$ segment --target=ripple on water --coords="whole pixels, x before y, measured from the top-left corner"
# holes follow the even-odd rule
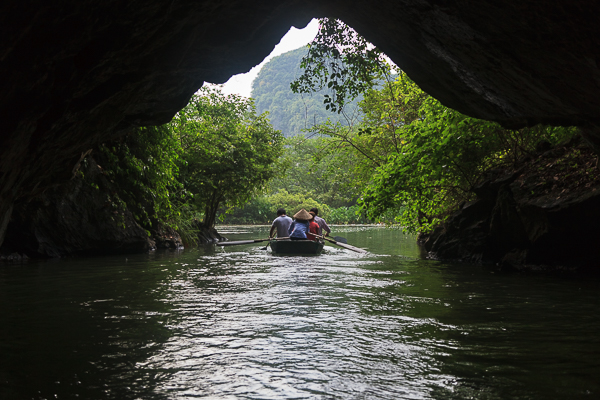
[[[379,264],[379,260],[366,257],[358,258],[336,249],[318,257],[274,257],[262,252],[233,251],[215,254],[201,259],[196,266],[188,266],[180,281],[172,280],[168,299],[179,319],[171,327],[175,333],[160,353],[155,355],[147,365],[165,368],[173,372],[171,378],[158,391],[170,392],[176,388],[181,395],[225,397],[229,395],[252,398],[313,398],[317,396],[348,398],[359,395],[371,398],[388,398],[401,387],[405,397],[422,398],[428,390],[426,376],[436,369],[436,363],[419,339],[408,334],[425,326],[430,330],[440,324],[434,321],[397,315],[382,315],[386,310],[380,308],[375,312],[365,312],[365,306],[372,302],[374,288],[402,285],[403,281],[382,279],[363,267]]]
[[[381,229],[345,229],[350,243],[371,249],[364,255],[329,246],[319,257],[276,257],[256,246],[208,247],[190,251],[98,260],[86,265],[80,260],[63,260],[58,264],[0,269],[0,313],[0,333],[4,347],[0,361],[0,384],[0,398],[61,398],[163,399],[211,398],[220,399],[565,399],[598,397],[600,369],[596,358],[600,348],[597,285],[585,282],[494,275],[479,267],[457,266],[418,260],[408,240]]]

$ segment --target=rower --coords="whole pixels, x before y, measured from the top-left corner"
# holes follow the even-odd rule
[[[277,211],[277,218],[273,221],[269,236],[272,239],[276,230],[277,237],[281,238],[284,237],[288,237],[288,231],[293,221],[290,217],[286,215],[286,210],[280,207]]]
[[[324,219],[318,216],[318,209],[316,208],[312,208],[311,207],[310,212],[314,212],[314,218],[315,222],[319,225],[319,235],[328,236],[331,232],[331,230]],[[323,234],[323,229],[325,232],[325,234]]]

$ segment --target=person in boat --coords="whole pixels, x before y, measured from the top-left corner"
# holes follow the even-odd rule
[[[302,209],[294,215],[294,220],[290,226],[288,231],[290,240],[307,240],[307,235],[309,232],[309,220],[311,216],[305,209]]]
[[[289,228],[293,221],[290,217],[286,215],[286,210],[280,207],[277,211],[277,218],[273,221],[269,236],[269,237],[273,239],[275,232],[279,238],[288,237]]]
[[[309,232],[307,235],[308,240],[317,241],[318,239],[316,235],[319,235],[319,225],[314,221],[315,215],[314,211],[310,211],[309,214],[311,215],[311,219],[309,221]]]
[[[323,231],[326,231],[325,232],[324,236],[328,236],[331,232],[331,230],[324,219],[318,216],[318,209],[316,208],[311,208],[310,212],[314,212],[315,217],[314,218],[314,222],[318,223],[319,229],[319,235],[323,235]]]

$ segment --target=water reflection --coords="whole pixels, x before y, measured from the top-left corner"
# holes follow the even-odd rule
[[[364,312],[372,303],[375,288],[388,285],[358,266],[379,264],[377,260],[355,260],[346,251],[331,250],[321,257],[273,257],[251,248],[245,251],[228,251],[202,259],[195,267],[188,267],[180,282],[173,286],[169,301],[179,315],[187,315],[173,328],[178,332],[160,352],[150,360],[150,365],[166,367],[175,373],[156,390],[168,394],[177,387],[184,396],[223,396],[227,394],[240,398],[313,398],[317,396],[351,398],[359,395],[371,398],[392,398],[399,388],[409,396],[428,392],[426,376],[440,367],[418,340],[407,340],[412,331],[431,325],[431,321],[397,315],[385,315]]]
[[[168,399],[188,398],[283,399],[298,398],[347,399],[548,399],[592,398],[599,394],[598,282],[494,274],[482,268],[421,260],[414,239],[386,229],[337,228],[335,234],[346,237],[350,244],[370,249],[366,256],[331,246],[319,257],[274,257],[258,244],[223,248],[211,246],[183,252],[33,264],[0,270],[0,379],[0,398],[57,398]],[[266,236],[267,228],[247,228],[232,234],[233,240]]]

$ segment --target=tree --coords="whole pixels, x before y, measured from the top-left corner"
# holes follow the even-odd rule
[[[394,81],[382,79],[390,76],[391,67],[386,63],[385,56],[349,27],[336,20],[324,19],[317,37],[309,46],[309,52],[302,61],[303,74],[291,85],[294,92],[309,93],[326,86],[333,90],[334,96],[324,98],[328,109],[339,112],[348,99],[364,93],[366,98],[360,103],[364,116],[361,124],[355,126],[329,122],[314,127],[311,131],[330,137],[321,152],[326,157],[334,154],[352,161],[352,174],[362,186],[363,193],[359,203],[370,219],[375,219],[393,209],[399,212],[396,221],[409,231],[427,231],[446,217],[461,203],[474,197],[473,188],[482,178],[486,169],[512,162],[531,151],[541,139],[553,143],[572,134],[572,130],[561,128],[537,127],[513,131],[504,129],[497,124],[468,117],[444,106],[424,92],[401,71]],[[380,90],[374,90],[375,82],[383,82]]]
[[[352,177],[348,172],[351,168],[352,160],[326,156],[322,149],[327,144],[323,138],[316,137],[312,138],[295,137],[286,139],[286,150],[281,160],[281,165],[285,170],[285,174],[280,174],[269,183],[269,193],[273,194],[283,190],[294,195],[298,194],[312,198],[331,207],[350,206],[355,204],[360,192],[354,189]]]
[[[218,210],[222,207],[228,208],[242,204],[253,196],[264,190],[265,183],[276,174],[275,163],[283,152],[282,135],[270,125],[266,114],[256,115],[253,101],[236,95],[225,96],[218,88],[203,87],[199,94],[194,95],[188,105],[176,115],[170,125],[180,141],[182,152],[180,164],[180,178],[185,188],[193,197],[195,206],[202,209],[204,215],[202,224],[207,227],[214,226]]]
[[[301,76],[289,85],[294,93],[314,93],[326,88],[331,90],[332,94],[324,94],[324,102],[328,110],[340,113],[346,104],[391,75],[392,69],[383,53],[341,20],[326,18],[320,20],[320,28],[316,37],[308,46],[308,53],[303,58],[300,66],[304,71]]]

